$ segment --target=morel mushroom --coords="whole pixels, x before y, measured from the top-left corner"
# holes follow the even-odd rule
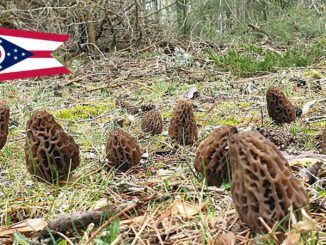
[[[137,143],[133,137],[127,133],[120,129],[115,130],[110,132],[107,142],[106,150],[107,158],[109,161],[109,165],[117,168],[122,171],[126,171],[132,167],[139,164],[141,157],[141,152],[139,147]]]
[[[163,128],[163,121],[160,112],[157,110],[152,110],[148,112],[144,115],[144,116],[141,123],[141,127],[142,131],[146,132],[150,132],[153,134],[159,134],[162,132]]]
[[[198,132],[196,123],[195,118],[192,107],[192,103],[189,100],[183,99],[177,101],[175,108],[174,108],[170,124],[168,131],[169,135],[172,139],[176,140],[181,143],[187,145],[191,145],[197,140],[198,136]]]
[[[8,132],[9,118],[10,110],[8,106],[4,103],[0,103],[0,150],[3,148],[7,140]]]
[[[229,151],[232,176],[232,182],[231,193],[236,209],[242,220],[250,226],[255,232],[267,232],[264,226],[259,219],[260,216],[271,228],[278,220],[282,225],[286,224],[290,206],[295,211],[308,205],[308,197],[306,192],[297,178],[293,175],[290,167],[287,161],[273,143],[272,143],[257,132],[244,132],[239,134],[235,134],[229,137]],[[297,218],[300,218],[298,214]]]
[[[297,112],[296,109],[281,90],[279,88],[275,87],[270,87],[267,91],[266,97],[267,103],[267,107],[268,113],[271,118],[276,124],[280,124],[289,123],[293,121],[295,121]]]
[[[326,154],[326,126],[323,131],[322,140],[322,153],[325,154]]]
[[[25,158],[28,170],[37,180],[54,184],[59,180],[64,180],[68,178],[71,171],[78,167],[80,163],[79,148],[72,137],[67,135],[61,126],[57,123],[52,115],[45,111],[36,111],[28,121],[26,127],[27,135],[27,139],[25,147]]]
[[[228,137],[232,134],[237,133],[237,128],[230,126],[222,126],[222,127],[215,129],[206,139],[202,141],[198,148],[196,155],[194,164],[197,171],[202,173],[206,178],[208,185],[213,186],[220,186],[224,182],[229,182],[231,175],[231,169],[229,166],[229,159],[227,145],[228,147]]]

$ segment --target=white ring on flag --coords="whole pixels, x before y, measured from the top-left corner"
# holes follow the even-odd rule
[[[5,58],[6,54],[4,49],[0,44],[0,65],[2,63]]]

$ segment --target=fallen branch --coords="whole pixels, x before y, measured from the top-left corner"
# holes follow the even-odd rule
[[[70,214],[66,214],[62,215],[55,219],[49,221],[47,226],[44,227],[42,231],[41,230],[38,237],[46,237],[54,231],[57,232],[65,232],[71,230],[86,229],[88,225],[92,223],[95,225],[100,225],[105,219],[110,218],[103,225],[113,220],[118,217],[123,213],[127,211],[136,206],[137,204],[133,203],[125,207],[127,205],[119,206],[114,208],[110,208],[103,210],[95,210],[83,212],[79,212]],[[122,208],[124,208],[116,214],[113,214]]]
[[[46,227],[44,228],[42,232],[46,232],[49,230],[60,231],[62,232],[70,230],[74,228],[79,229],[86,229],[89,224],[93,223],[97,226],[99,224],[101,220],[105,219],[114,210],[109,210],[105,211],[95,211],[79,212],[71,214],[66,214],[62,215],[55,219],[50,221]]]

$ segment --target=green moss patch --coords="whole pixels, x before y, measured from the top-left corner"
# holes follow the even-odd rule
[[[281,53],[271,50],[267,50],[255,45],[247,45],[240,48],[242,49],[232,49],[225,55],[219,55],[209,49],[205,49],[209,56],[222,71],[230,71],[236,75],[242,77],[250,77],[255,75],[260,72],[275,72],[282,68],[297,67],[306,67],[311,65],[318,61],[323,56],[326,45],[326,38],[319,39],[312,44],[300,44],[292,47]]]
[[[62,109],[54,113],[54,115],[58,118],[66,120],[71,120],[84,119],[91,118],[97,116],[101,114],[108,109],[108,106],[102,105],[78,105],[71,108],[68,108]]]

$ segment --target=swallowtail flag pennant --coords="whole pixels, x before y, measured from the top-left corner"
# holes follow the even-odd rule
[[[71,72],[50,54],[62,44],[69,39],[69,35],[51,34],[46,33],[29,31],[12,29],[0,28],[0,81],[26,78],[70,73]]]

